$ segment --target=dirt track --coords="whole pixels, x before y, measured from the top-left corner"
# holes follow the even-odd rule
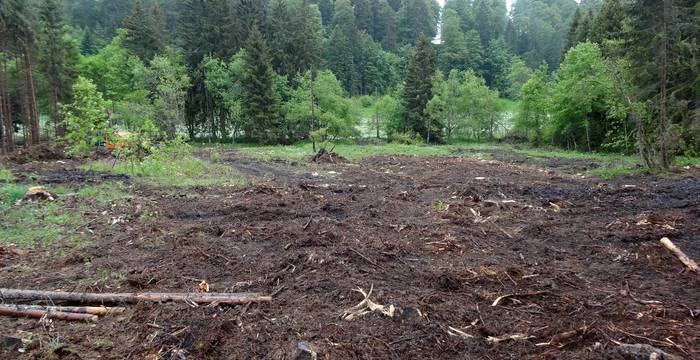
[[[371,157],[357,164],[314,165],[259,162],[224,152],[222,160],[257,182],[246,187],[213,187],[163,191],[135,182],[135,200],[109,209],[109,216],[132,214],[138,203],[150,214],[109,226],[107,218],[89,224],[95,242],[82,250],[34,250],[27,252],[0,247],[0,268],[25,263],[33,272],[0,272],[0,287],[94,291],[193,291],[203,279],[216,291],[253,291],[275,295],[271,304],[230,307],[140,304],[118,317],[101,319],[96,325],[55,322],[51,334],[70,346],[60,352],[67,358],[142,359],[156,354],[164,359],[196,359],[295,358],[299,341],[308,341],[323,359],[584,359],[617,358],[615,342],[649,344],[682,358],[700,358],[700,277],[687,272],[657,241],[667,235],[692,258],[700,259],[700,176],[696,173],[672,180],[622,180],[607,182],[577,178],[555,167],[549,170],[507,161],[483,161],[460,157]],[[343,312],[363,300],[356,288],[372,291],[372,301],[401,309],[391,318],[374,312],[350,321],[341,319]],[[40,334],[47,333],[35,320],[0,318],[4,336],[19,330]],[[530,338],[490,343],[486,338],[523,333]],[[103,182],[116,179],[73,171],[77,175]],[[79,184],[68,177],[61,181],[54,168],[54,183]],[[0,358],[17,358],[20,354],[0,349]],[[450,336],[450,326],[474,337]],[[516,293],[493,306],[495,298]],[[561,161],[563,170],[578,165]]]

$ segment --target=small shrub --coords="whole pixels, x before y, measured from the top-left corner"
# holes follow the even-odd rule
[[[414,133],[395,133],[391,135],[390,142],[398,144],[411,145],[421,144],[424,142],[419,135]]]

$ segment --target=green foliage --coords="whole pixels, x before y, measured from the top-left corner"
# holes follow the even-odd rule
[[[404,109],[400,100],[390,95],[384,95],[375,101],[373,105],[372,117],[372,121],[374,128],[376,131],[376,137],[379,138],[381,133],[390,134],[392,129],[400,128],[400,125],[403,120]]]
[[[284,137],[282,125],[282,117],[280,111],[280,96],[275,85],[277,76],[272,68],[268,47],[259,30],[254,28],[246,46],[242,88],[243,86],[242,111],[244,122],[243,126],[247,136],[262,143],[275,143],[283,141]]]
[[[10,170],[5,168],[0,165],[0,183],[4,182],[6,183],[10,182],[14,180],[14,176]]]
[[[245,181],[227,165],[214,164],[194,156],[192,147],[180,140],[176,140],[162,145],[141,161],[132,163],[122,162],[114,164],[110,161],[98,161],[84,166],[88,170],[107,172],[115,174],[123,174],[140,178],[151,184],[159,186],[184,186],[230,184],[240,184]]]
[[[547,71],[547,66],[543,64],[540,68],[536,70],[530,79],[523,85],[521,90],[519,112],[516,118],[515,130],[520,132],[527,136],[530,141],[536,145],[540,145],[543,139],[542,130],[548,118],[548,110],[550,91],[550,83]]]
[[[163,42],[164,24],[160,18],[163,15],[159,13],[159,7],[155,6],[151,12],[147,11],[143,6],[141,0],[135,0],[131,14],[123,21],[123,26],[127,31],[123,44],[125,48],[145,62],[150,61],[157,54],[163,50],[164,46]]]
[[[533,70],[526,65],[518,56],[513,57],[507,77],[507,83],[506,90],[504,94],[507,97],[511,99],[516,99],[520,98],[522,89],[525,83],[530,79],[533,74]]]
[[[97,85],[98,90],[109,100],[118,101],[122,100],[134,91],[144,87],[140,84],[136,75],[133,69],[144,68],[143,64],[137,57],[130,55],[128,51],[123,46],[123,41],[127,34],[125,30],[120,30],[111,42],[100,50],[97,54],[82,58],[80,65],[80,69],[81,75],[92,80],[93,83]]]
[[[2,209],[8,209],[24,196],[29,186],[16,184],[9,183],[9,184],[2,185],[0,193],[0,205]]]
[[[153,97],[153,101],[155,122],[162,131],[166,134],[168,139],[174,139],[177,134],[177,130],[184,125],[184,103],[186,94],[186,90],[190,85],[190,80],[185,67],[182,63],[181,55],[176,50],[169,48],[164,55],[157,55],[154,57],[146,71],[146,75],[147,81],[150,86]]]
[[[340,83],[330,71],[322,71],[313,76],[310,71],[299,77],[295,80],[299,85],[291,93],[291,99],[286,103],[284,108],[287,120],[289,132],[288,138],[296,140],[305,137],[308,132],[317,129],[324,129],[325,136],[333,138],[354,136],[356,132],[355,127],[358,123],[358,117],[352,112],[352,107],[349,100],[345,98],[345,93]]]
[[[407,71],[403,96],[403,103],[405,110],[405,122],[401,128],[393,130],[399,133],[414,132],[419,134],[429,142],[438,142],[442,141],[442,127],[438,123],[433,123],[433,119],[428,116],[425,111],[428,103],[432,97],[432,79],[435,74],[436,66],[435,56],[432,50],[428,39],[425,35],[421,35],[418,39],[416,45],[416,50],[408,66]]]
[[[43,0],[40,7],[39,12],[41,23],[41,51],[40,62],[41,68],[46,77],[49,89],[49,103],[52,119],[55,125],[59,126],[61,121],[59,111],[59,103],[66,103],[70,101],[72,86],[77,77],[78,51],[76,43],[68,34],[64,22],[60,0]],[[57,135],[61,135],[64,128],[60,127]]]
[[[552,118],[547,125],[545,135],[553,143],[573,149],[584,149],[589,151],[597,149],[605,142],[606,131],[616,119],[611,117],[611,109],[617,107],[621,100],[615,96],[612,78],[606,69],[600,49],[596,44],[588,43],[581,43],[569,51],[557,74],[551,97],[551,110]]]
[[[407,145],[412,145],[423,144],[426,142],[418,134],[414,133],[392,133],[390,136],[389,141],[394,144]]]
[[[541,65],[544,60],[550,69],[556,69],[561,59],[561,55],[566,45],[566,39],[570,24],[577,8],[576,2],[567,0],[519,0],[513,4],[512,13],[512,18],[515,37],[514,52],[522,58],[529,67],[536,68]]]
[[[466,71],[463,76],[458,98],[456,104],[458,112],[463,120],[462,124],[457,125],[457,131],[465,137],[469,139],[493,139],[500,125],[500,112],[498,98],[498,91],[489,89],[486,85],[484,79],[470,71]]]
[[[109,126],[108,122],[107,103],[102,97],[102,95],[91,81],[80,76],[73,88],[74,102],[62,106],[62,112],[64,115],[67,128],[67,133],[62,140],[66,144],[68,148],[67,152],[71,154],[80,154],[85,155],[97,144],[102,141],[108,130]]]

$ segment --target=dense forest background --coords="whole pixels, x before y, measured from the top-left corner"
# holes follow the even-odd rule
[[[308,138],[319,140],[357,137],[363,132],[401,142],[425,141],[431,143],[461,140],[483,140],[503,136],[578,150],[637,152],[650,168],[667,168],[676,154],[700,151],[700,62],[698,46],[700,35],[700,3],[690,0],[516,0],[509,10],[504,0],[447,0],[443,8],[434,0],[3,0],[0,4],[0,108],[2,151],[7,152],[18,144],[31,145],[47,139],[60,139],[80,152],[108,131],[129,130],[156,140],[186,135],[191,139],[288,143]],[[516,115],[502,116],[511,103]]]

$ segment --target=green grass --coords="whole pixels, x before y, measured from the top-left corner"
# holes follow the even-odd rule
[[[359,160],[365,157],[376,155],[396,155],[419,156],[441,156],[453,154],[454,150],[463,146],[445,145],[436,146],[416,145],[387,144],[383,145],[365,145],[343,144],[331,145],[336,153],[352,161]],[[263,160],[281,159],[291,161],[308,161],[313,153],[312,144],[306,142],[293,145],[285,146],[280,145],[270,146],[244,145],[223,145],[227,148],[236,148],[242,155]]]
[[[130,189],[128,185],[120,182],[108,182],[100,184],[85,186],[78,191],[78,196],[95,202],[100,206],[106,206],[117,203],[123,202],[132,197],[129,193]]]
[[[80,236],[74,234],[74,229],[85,222],[81,214],[63,208],[61,200],[50,202],[26,203],[16,204],[21,199],[29,186],[14,184],[8,184],[0,187],[0,219],[0,242],[16,244],[21,247],[33,247],[37,245],[45,245],[54,243],[60,240],[68,240],[76,242],[82,241]],[[52,188],[50,191],[57,192]]]
[[[0,182],[4,182],[8,183],[13,181],[14,179],[14,177],[11,171],[5,168],[0,165]]]
[[[198,185],[205,186],[226,184],[237,185],[245,182],[244,178],[229,167],[221,164],[216,164],[193,156],[193,147],[185,147],[180,149],[172,149],[166,148],[158,150],[140,162],[119,161],[113,167],[111,161],[99,161],[82,166],[86,169],[96,171],[127,175],[143,179],[150,184],[157,186],[194,186]]]

